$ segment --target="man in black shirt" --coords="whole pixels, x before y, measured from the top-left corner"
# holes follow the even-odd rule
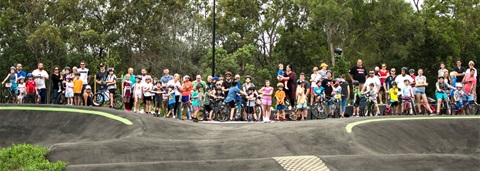
[[[321,86],[325,89],[325,94],[327,99],[330,99],[332,96],[333,89],[331,83],[333,81],[332,77],[332,73],[329,69],[326,74],[327,78],[323,79],[322,82]]]
[[[460,60],[457,60],[457,65],[454,69],[455,72],[457,72],[456,77],[457,77],[456,80],[456,85],[462,85],[462,81],[465,75],[465,71],[466,71],[464,67],[461,66],[461,64],[462,64]]]
[[[229,90],[232,85],[233,80],[231,78],[232,73],[230,72],[226,72],[225,75],[225,79],[222,83],[222,89],[224,93],[224,94],[228,94]]]
[[[108,73],[105,69],[105,67],[103,63],[101,63],[100,66],[99,71],[96,75],[96,83],[99,84],[99,89],[97,90],[105,90],[107,88],[106,84],[105,80],[106,82],[106,78],[108,74]]]
[[[357,65],[353,67],[349,70],[349,76],[352,81],[352,82],[356,80],[357,81],[360,83],[360,87],[358,88],[362,89],[364,84],[366,80],[366,68],[363,67],[363,63],[361,59],[360,58],[357,62]]]
[[[52,99],[51,104],[55,104],[57,100],[58,94],[60,91],[61,93],[62,88],[61,84],[63,80],[63,76],[59,73],[59,67],[57,66],[54,67],[54,73],[51,75],[52,85],[53,83],[52,87],[53,91],[52,89],[53,96]]]

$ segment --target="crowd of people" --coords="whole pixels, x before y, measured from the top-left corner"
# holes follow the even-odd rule
[[[213,101],[221,101],[231,107],[229,120],[234,120],[234,110],[239,100],[244,100],[247,107],[247,114],[251,114],[256,103],[260,100],[263,107],[263,118],[252,117],[251,120],[262,120],[266,122],[270,122],[271,109],[276,109],[278,114],[275,120],[288,109],[297,108],[299,119],[304,120],[307,116],[307,109],[311,107],[316,103],[323,100],[335,99],[340,107],[339,117],[344,117],[347,103],[350,99],[354,109],[350,116],[359,116],[360,112],[359,106],[361,98],[365,95],[374,103],[378,113],[375,115],[380,115],[377,104],[387,104],[393,107],[393,114],[399,114],[403,109],[400,104],[406,100],[414,100],[417,104],[427,100],[425,88],[429,85],[422,69],[413,70],[402,67],[399,75],[395,68],[388,69],[386,64],[368,71],[363,65],[362,60],[358,60],[355,66],[350,69],[348,74],[349,82],[346,75],[342,75],[334,80],[332,71],[328,69],[328,65],[324,63],[314,69],[308,80],[302,72],[298,79],[292,65],[278,65],[277,79],[278,85],[267,80],[262,86],[258,87],[252,83],[253,77],[249,75],[245,76],[245,82],[241,84],[241,76],[227,72],[223,75],[209,76],[204,81],[199,74],[193,80],[188,74],[182,77],[178,74],[170,75],[169,69],[164,69],[162,77],[156,78],[148,74],[145,68],[141,69],[141,73],[135,76],[133,68],[129,68],[127,73],[121,79],[121,93],[124,98],[125,111],[197,121],[197,114],[201,108],[205,109],[207,119],[212,119]],[[90,84],[91,74],[84,61],[80,61],[80,67],[71,67],[60,68],[54,65],[53,72],[50,76],[44,69],[43,64],[39,63],[37,69],[28,74],[22,70],[21,64],[11,68],[2,84],[11,89],[13,93],[17,94],[17,102],[22,103],[26,97],[38,99],[38,103],[47,104],[47,80],[52,82],[52,93],[51,104],[56,103],[58,94],[64,92],[66,99],[66,105],[80,105],[91,106],[93,93]],[[467,68],[463,67],[461,61],[457,61],[457,66],[450,72],[441,64],[435,86],[437,90],[435,94],[438,104],[450,97],[459,107],[465,102],[475,103],[476,96],[477,71],[474,67],[474,62],[470,61]],[[99,72],[95,74],[95,83],[100,90],[106,90],[110,96],[110,107],[114,107],[113,97],[117,92],[117,79],[114,68],[105,69],[105,65],[99,64]],[[326,111],[328,117],[334,117],[333,111]],[[448,89],[454,89],[451,94],[446,94]],[[441,106],[437,105],[437,113]],[[427,107],[430,113],[435,114]]]

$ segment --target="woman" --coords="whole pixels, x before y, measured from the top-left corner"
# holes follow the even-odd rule
[[[469,61],[468,66],[469,64],[469,69],[466,70],[466,75],[472,73],[473,71],[473,77],[475,78],[474,81],[475,85],[473,87],[473,91],[475,104],[477,101],[476,85],[477,81],[477,70],[478,69],[474,68],[475,63],[473,61]],[[463,81],[465,81],[465,76],[464,79]]]
[[[321,76],[320,75],[318,72],[318,67],[314,67],[313,70],[313,75],[312,73],[310,78],[311,86],[311,91],[310,89],[311,93],[309,94],[312,94],[310,100],[310,105],[313,105],[314,99],[315,98],[313,94],[314,94],[314,88],[318,87],[317,86],[317,84],[316,84],[320,79]]]
[[[53,96],[51,102],[51,104],[55,104],[57,100],[59,90],[61,90],[62,86],[61,84],[63,80],[63,76],[59,73],[59,69],[57,65],[56,67],[55,65],[53,74],[51,76],[52,84],[54,85],[52,86],[53,92],[52,90]]]
[[[442,62],[440,65],[440,69],[438,71],[438,76],[444,76],[446,75],[443,74],[448,73],[448,71],[445,67],[445,64]],[[444,77],[446,78],[448,77]]]
[[[286,96],[287,96],[291,106],[293,106],[295,102],[296,97],[295,99],[296,83],[296,73],[292,71],[292,65],[290,64],[286,66],[286,72],[283,74],[285,75],[278,80],[283,82],[288,81],[288,84],[284,86],[287,87],[289,88],[285,90]]]
[[[466,102],[470,103],[474,102],[474,97],[476,84],[476,79],[474,74],[475,72],[474,68],[470,68],[472,69],[469,69],[469,74],[466,74],[463,80],[464,87],[464,91],[463,89],[465,95],[463,101],[468,101]]]
[[[191,105],[190,100],[191,93],[193,89],[192,81],[191,83],[190,78],[188,75],[185,75],[184,78],[184,83],[182,89],[181,87],[182,92],[182,96],[181,100],[183,108],[183,116],[185,116],[187,121],[188,120],[191,118],[189,111],[187,114],[187,109],[191,109],[190,108]]]
[[[274,89],[270,84],[270,81],[266,80],[268,81],[265,81],[265,86],[260,89],[259,91],[262,95],[262,97],[263,113],[265,114],[263,120],[265,122],[270,122],[270,113],[272,102],[272,96]]]
[[[252,82],[251,84],[252,78],[250,75],[247,75],[245,79],[245,82],[242,86],[242,90],[243,92],[247,92],[249,90],[247,89],[251,87],[255,87],[255,86]]]
[[[389,76],[389,72],[385,63],[384,62],[381,66],[381,68],[378,72],[379,77],[380,79],[381,85],[379,94],[380,104],[383,104],[383,96],[387,89],[386,88],[384,85],[385,85],[386,78]],[[385,100],[386,104],[388,102],[387,97]]]
[[[328,66],[326,63],[322,63],[320,67],[322,69],[319,71],[318,72],[320,76],[320,81],[321,81],[326,78]]]
[[[179,90],[181,90],[182,86],[180,80],[180,76],[179,74],[175,74],[174,77],[174,79],[169,81],[167,84],[168,84],[168,86],[174,86],[175,98],[174,114],[173,116],[180,120],[182,119],[181,115],[179,111],[181,104],[180,98],[181,94]]]
[[[423,70],[419,68],[418,73],[418,74],[415,79],[415,85],[414,92],[416,99],[418,109],[419,113],[423,110],[421,110],[421,104],[420,106],[422,99],[425,104],[426,104],[426,108],[430,114],[433,113],[428,102],[428,99],[426,95],[425,90],[428,85],[426,78],[423,74]]]

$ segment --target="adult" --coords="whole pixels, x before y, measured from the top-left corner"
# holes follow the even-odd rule
[[[369,71],[369,77],[366,79],[365,84],[366,86],[363,86],[361,93],[369,92],[371,91],[370,86],[367,85],[369,85],[373,84],[374,85],[373,90],[378,93],[380,90],[381,85],[380,80],[381,79],[377,79],[379,78],[375,76],[375,72],[375,71],[373,70]],[[375,114],[378,116],[380,112],[378,105],[376,105],[376,109],[377,113]]]
[[[433,113],[428,102],[428,99],[426,95],[425,90],[428,85],[426,77],[423,74],[423,69],[419,69],[418,72],[418,76],[415,77],[415,84],[414,93],[416,97],[416,100],[419,113],[421,110],[422,112],[420,102],[421,104],[421,99],[426,105],[426,110],[428,110],[428,112]]]
[[[56,103],[59,91],[61,91],[62,83],[64,78],[63,77],[59,72],[59,67],[55,65],[53,74],[51,76],[51,80],[53,85],[52,86],[52,95],[51,104],[55,104]]]
[[[475,63],[473,61],[469,61],[468,65],[469,67],[470,68],[466,70],[466,74],[470,74],[473,73],[473,77],[475,78],[475,84],[473,88],[474,90],[473,95],[474,93],[474,101],[477,102],[477,96],[476,89],[477,73],[478,73],[476,68],[474,68]]]
[[[458,85],[462,86],[462,82],[465,75],[466,68],[462,67],[462,63],[459,58],[456,63],[456,68],[455,66],[454,70],[456,73],[456,85]]]
[[[131,85],[129,86],[132,87],[133,87],[136,81],[136,78],[134,74],[134,69],[132,68],[128,68],[127,73],[122,79],[122,85],[124,85],[124,82],[128,81],[126,79],[126,75],[129,74],[130,76],[130,80],[129,80]],[[126,103],[126,105],[125,106],[126,110],[131,111],[133,106],[134,98],[134,97],[132,94],[130,97],[130,102],[132,103]],[[133,90],[130,91],[133,92]]]
[[[358,81],[359,83],[359,88],[362,89],[365,83],[366,79],[366,71],[367,71],[365,67],[363,67],[363,63],[361,59],[358,59],[356,65],[349,70],[349,74],[350,80],[354,81]]]
[[[80,73],[80,80],[82,80],[83,86],[82,85],[82,90],[81,94],[84,94],[84,91],[86,87],[87,86],[90,79],[90,73],[88,68],[86,68],[85,60],[84,62],[83,59],[80,63],[80,68],[77,69],[77,72]]]
[[[142,68],[141,71],[142,81],[141,79],[141,84],[145,84],[146,82],[147,75],[148,77],[149,75],[148,76],[147,72],[146,68]],[[145,101],[144,102],[145,104]]]
[[[26,72],[23,71],[23,67],[22,64],[18,63],[20,64],[17,64],[15,74],[16,72],[16,74],[18,78],[21,77],[27,78],[26,76]]]
[[[305,91],[304,93],[307,100],[308,103],[308,96],[310,95],[311,89],[310,91],[311,86],[310,82],[305,79],[305,74],[303,73],[301,73],[299,79],[300,81],[301,79],[303,83],[303,87]],[[297,81],[298,83],[298,80]]]
[[[184,80],[184,84],[182,85],[181,92],[182,96],[181,99],[183,110],[183,116],[187,117],[186,118],[186,120],[190,120],[191,118],[189,110],[191,105],[190,101],[190,97],[193,89],[192,82],[190,81],[190,77],[187,75],[185,75],[183,79]],[[188,108],[188,112],[187,110]]]
[[[472,68],[471,67],[469,74],[467,74],[463,80],[464,85],[465,85],[463,90],[465,94],[463,101],[467,101],[469,103],[474,101],[475,88],[477,83],[476,79],[474,75],[475,70]]]
[[[106,80],[108,73],[105,68],[104,64],[102,62],[99,67],[99,71],[96,74],[95,82],[99,85],[99,90],[106,90],[107,88]]]
[[[349,100],[350,94],[350,88],[349,84],[346,80],[346,76],[342,74],[340,81],[341,79],[340,85],[342,89],[341,108],[341,116],[344,116],[346,109],[347,101]]]
[[[180,76],[179,74],[175,74],[174,77],[174,79],[169,81],[167,84],[169,85],[167,86],[172,86],[174,87],[175,97],[175,103],[176,101],[174,108],[174,116],[176,116],[176,118],[181,120],[182,119],[181,114],[179,109],[181,105],[181,103],[180,98],[181,94],[179,90],[181,90],[182,86],[180,80]]]
[[[320,66],[320,71],[319,69],[318,73],[320,76],[320,81],[321,81],[326,78],[328,66],[326,63],[322,63]]]
[[[195,81],[192,82],[192,86],[194,89],[197,85],[201,84],[199,85],[202,85],[202,89],[204,93],[207,87],[207,85],[205,81],[203,81],[201,75],[197,75]]]
[[[242,91],[244,92],[248,92],[248,88],[252,87],[256,87],[255,86],[252,82],[251,84],[252,78],[250,75],[247,75],[245,79],[245,82],[242,86]]]
[[[438,76],[444,76],[444,73],[447,72],[448,74],[448,70],[445,68],[445,64],[442,62],[441,61],[440,68],[438,71]]]
[[[385,82],[388,76],[389,76],[389,72],[385,63],[384,62],[381,66],[381,68],[378,72],[378,73],[380,80],[381,85],[379,93],[380,104],[383,104],[383,96],[387,90],[385,86]],[[385,103],[389,103],[387,102],[389,101],[385,100]],[[384,98],[386,99],[388,98]]]
[[[401,75],[398,75],[395,80],[396,84],[397,82],[397,88],[398,86],[399,90],[403,90],[405,86],[404,80],[405,81],[407,79],[410,81],[408,82],[413,82],[413,78],[409,75],[407,75],[408,69],[406,67],[402,67],[401,70]]]
[[[210,88],[212,88],[213,89],[215,84],[213,80],[213,77],[209,75],[207,78],[207,82],[206,83],[207,89]]]
[[[163,71],[164,75],[162,76],[160,80],[162,83],[162,84],[166,84],[170,81],[174,79],[172,75],[169,75],[169,69],[164,69]]]
[[[46,85],[45,81],[49,79],[49,75],[48,74],[44,69],[43,63],[39,63],[37,66],[37,69],[32,72],[33,77],[34,77],[36,83],[36,87],[39,93],[40,97],[40,103],[42,104],[46,104],[47,100],[46,99],[47,93],[46,89]]]
[[[222,89],[224,93],[224,94],[228,94],[229,90],[232,85],[233,81],[231,78],[232,73],[228,71],[225,74],[225,79],[226,80],[222,81]]]
[[[296,81],[295,83],[296,77],[296,73],[292,71],[292,65],[290,64],[286,66],[286,72],[284,72],[284,75],[278,80],[285,83],[287,81],[288,81],[286,86],[285,84],[285,87],[289,88],[285,90],[286,95],[288,100],[289,100],[291,106],[295,106],[294,105],[296,98],[296,94],[295,96],[296,90]]]
[[[311,84],[311,88],[310,93],[312,94],[310,100],[310,105],[313,105],[314,99],[315,98],[313,94],[314,94],[314,88],[318,87],[317,86],[316,82],[320,81],[321,77],[319,73],[318,72],[318,67],[314,67],[313,69],[313,73],[311,75],[310,80]]]

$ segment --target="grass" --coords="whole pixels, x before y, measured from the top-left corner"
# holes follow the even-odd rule
[[[46,170],[51,171],[61,171],[66,167],[67,163],[62,161],[52,162],[48,161],[45,157],[48,155],[49,151],[47,148],[29,144],[17,144],[19,145],[14,145],[0,149],[0,170],[3,171],[17,170],[28,171]]]

